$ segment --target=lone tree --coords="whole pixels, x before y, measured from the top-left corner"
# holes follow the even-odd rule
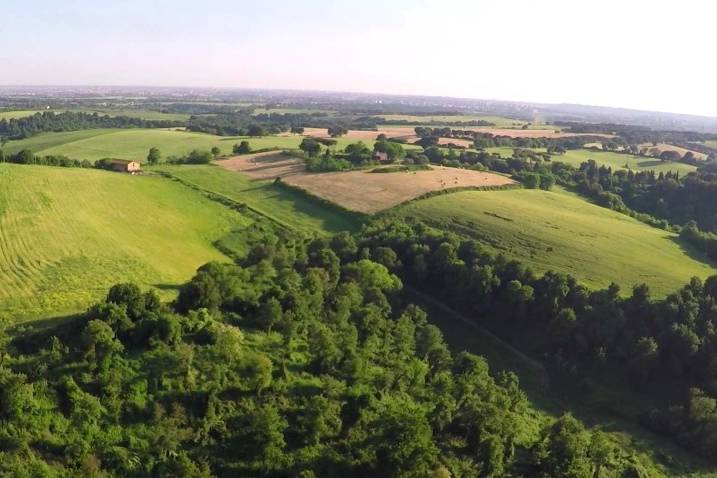
[[[306,138],[302,140],[302,141],[299,147],[304,152],[310,157],[314,157],[318,155],[321,150],[321,147],[319,143],[313,139]]]
[[[216,146],[212,147],[210,151],[214,158],[218,158],[221,154],[221,150],[217,147]]]
[[[155,164],[159,163],[161,158],[161,153],[159,149],[155,147],[153,147],[149,149],[149,150],[147,158],[147,162],[152,165]]]
[[[348,131],[345,127],[341,126],[332,126],[327,129],[328,134],[332,137],[339,137],[343,135],[348,133]]]
[[[251,148],[249,142],[245,140],[244,140],[239,143],[240,144],[235,144],[233,147],[233,153],[239,155],[243,154],[247,154],[251,152]]]

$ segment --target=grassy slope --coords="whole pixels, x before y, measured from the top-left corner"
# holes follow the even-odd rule
[[[3,149],[7,152],[16,152],[25,148],[31,149],[36,154],[52,154],[63,155],[76,159],[87,159],[91,161],[107,157],[114,157],[142,161],[146,158],[149,148],[157,146],[165,157],[172,155],[183,155],[194,149],[208,150],[215,146],[219,147],[223,154],[230,154],[234,144],[242,140],[248,140],[253,149],[275,148],[290,149],[297,149],[303,137],[299,136],[234,137],[224,137],[201,133],[161,129],[115,129],[113,130],[88,130],[65,133],[46,133],[23,140],[9,142]],[[339,137],[337,147],[341,148],[358,140]]]
[[[398,214],[422,218],[431,224],[484,240],[495,250],[525,262],[537,271],[554,270],[571,274],[592,288],[604,287],[613,281],[618,282],[626,294],[636,283],[648,283],[655,295],[664,295],[680,287],[693,276],[705,277],[717,273],[717,269],[686,254],[676,235],[646,225],[624,215],[593,205],[574,195],[563,191],[549,192],[534,190],[512,190],[508,191],[458,192],[411,203],[397,209]]]
[[[175,285],[187,280],[199,265],[211,260],[226,260],[211,244],[232,230],[248,225],[251,221],[238,213],[206,199],[200,194],[178,184],[159,177],[136,177],[100,171],[0,164],[0,255],[0,316],[57,314],[81,309],[104,293],[110,285],[123,280],[133,280],[143,285]]]
[[[176,166],[162,165],[157,168],[196,185],[204,189],[219,193],[246,204],[263,214],[293,229],[311,234],[322,231],[335,232],[342,230],[356,230],[359,225],[349,217],[335,210],[330,209],[300,193],[276,186],[270,181],[253,180],[245,175],[228,171],[218,166],[210,165],[192,165]]]
[[[671,171],[686,174],[697,169],[696,167],[681,163],[664,163],[656,159],[613,152],[594,151],[586,149],[580,149],[578,150],[570,150],[564,154],[552,156],[552,161],[566,163],[578,167],[584,162],[590,159],[594,160],[600,165],[611,166],[613,170],[620,169],[627,169],[626,165],[631,169],[636,171],[649,170],[654,170],[658,172],[664,172]],[[501,157],[508,158],[512,156],[514,147],[492,147],[485,150],[491,153],[498,153]],[[545,152],[545,148],[534,148],[535,151]]]

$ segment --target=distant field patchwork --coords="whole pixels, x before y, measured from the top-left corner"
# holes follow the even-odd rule
[[[26,148],[39,155],[64,155],[74,159],[87,159],[91,161],[103,158],[110,157],[140,161],[144,161],[150,147],[158,147],[165,158],[171,155],[177,156],[186,154],[193,149],[208,150],[215,146],[227,155],[231,153],[233,145],[243,140],[248,140],[253,149],[275,148],[284,149],[297,149],[304,137],[297,135],[251,137],[228,137],[170,129],[99,129],[57,133],[45,133],[26,139],[8,142],[2,150],[13,153]],[[374,144],[371,139],[351,136],[337,138],[336,148],[340,149],[351,143],[362,140],[370,145]]]
[[[700,256],[690,249],[686,250],[674,234],[648,226],[629,217],[589,203],[573,194],[561,191],[550,192],[535,190],[510,190],[506,191],[468,191],[438,196],[404,205],[395,211],[399,215],[416,217],[429,223],[485,242],[495,251],[525,262],[537,271],[555,270],[573,275],[591,288],[605,287],[612,281],[617,281],[622,287],[623,293],[629,293],[634,284],[648,283],[654,294],[663,296],[679,288],[693,276],[705,277],[717,273],[716,264],[708,264],[696,258]]]
[[[143,286],[174,287],[191,277],[197,267],[211,260],[228,260],[213,246],[214,242],[235,229],[248,226],[252,222],[237,212],[209,200],[193,190],[160,177],[138,177],[93,170],[0,164],[0,301],[0,317],[17,318],[80,310],[101,296],[111,284],[132,279]]]

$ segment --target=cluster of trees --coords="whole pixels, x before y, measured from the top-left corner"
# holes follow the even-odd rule
[[[671,430],[680,429],[677,439],[709,458],[717,457],[717,349],[717,275],[704,281],[694,278],[680,290],[659,301],[652,300],[647,285],[636,286],[630,297],[621,298],[619,287],[613,284],[603,290],[590,291],[570,276],[549,272],[539,277],[521,263],[488,253],[478,242],[428,228],[424,225],[383,221],[366,228],[359,240],[359,247],[370,251],[391,249],[382,263],[407,283],[463,312],[520,349],[534,356],[545,357],[549,364],[575,375],[574,380],[588,387],[590,382],[631,383],[638,390],[658,390],[669,383],[670,390],[680,389],[687,402],[665,409],[653,408],[646,400],[645,421],[657,430],[672,434]]]
[[[375,153],[385,153],[389,162],[399,162],[405,158],[406,153],[400,144],[384,140],[375,141],[373,150],[361,141],[347,145],[341,152],[337,152],[328,147],[322,152],[322,146],[319,138],[304,138],[299,148],[305,153],[307,170],[317,172],[340,171],[377,164],[374,158]]]
[[[262,113],[254,115],[252,109],[248,109],[235,112],[192,116],[187,122],[187,130],[226,136],[261,136],[281,133],[289,131],[301,134],[304,127],[328,128],[330,136],[337,137],[347,133],[347,129],[376,129],[378,123],[376,118],[338,115],[330,115],[322,112],[292,113]]]
[[[233,154],[237,155],[248,154],[252,152],[252,149],[249,142],[245,140],[244,140],[239,143],[234,145],[232,149]]]
[[[171,164],[208,164],[212,161],[220,156],[221,152],[218,147],[213,147],[210,151],[194,149],[186,155],[178,156],[169,156],[166,161]]]
[[[598,133],[616,135],[612,140],[623,146],[628,145],[633,145],[645,143],[668,143],[672,144],[681,143],[698,143],[711,140],[717,140],[717,134],[711,133],[702,133],[690,131],[670,131],[651,129],[645,127],[625,124],[603,123],[587,123],[565,122],[556,121],[555,124],[565,128],[571,132],[580,133]]]
[[[163,305],[153,291],[143,292],[132,283],[112,286],[105,300],[77,319],[16,336],[2,335],[0,371],[0,474],[11,476],[101,476],[105,473],[129,476],[233,476],[556,477],[655,476],[599,430],[589,431],[569,415],[543,424],[534,419],[514,373],[491,374],[485,359],[468,353],[451,354],[438,328],[430,324],[424,311],[401,300],[402,281],[388,269],[407,270],[415,264],[399,265],[405,253],[399,227],[388,230],[383,242],[374,228],[361,246],[348,234],[306,242],[266,237],[236,264],[207,263],[181,290],[175,304]],[[428,257],[432,267],[455,268],[442,246]],[[522,285],[514,298],[529,296]]]
[[[0,137],[11,139],[23,139],[44,132],[76,131],[85,129],[106,128],[166,128],[184,125],[183,122],[163,120],[148,120],[123,116],[100,115],[96,113],[73,112],[69,111],[60,113],[49,112],[37,113],[27,117],[8,119],[0,119]]]
[[[90,168],[95,167],[93,163],[87,160],[81,160],[73,159],[60,155],[53,155],[37,156],[33,154],[31,150],[24,149],[14,154],[6,154],[0,149],[0,163],[7,162],[17,164],[40,165],[49,166]]]
[[[693,172],[683,176],[670,172],[657,174],[653,171],[641,171],[637,172],[622,170],[612,171],[611,167],[599,166],[591,160],[582,164],[579,169],[572,174],[571,180],[586,194],[605,197],[607,193],[617,201],[618,200],[628,208],[660,218],[673,224],[684,225],[693,220],[703,231],[717,232],[717,165],[711,164],[706,165]]]
[[[717,232],[707,232],[701,231],[695,221],[689,221],[681,230],[680,237],[687,242],[692,244],[704,252],[710,257],[715,260],[717,260]]]

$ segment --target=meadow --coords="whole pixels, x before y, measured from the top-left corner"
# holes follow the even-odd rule
[[[62,155],[75,159],[86,159],[92,161],[109,157],[140,161],[145,161],[149,148],[158,147],[164,157],[185,155],[193,149],[208,150],[215,146],[219,148],[224,156],[231,154],[233,145],[243,140],[247,140],[253,149],[275,148],[282,149],[297,149],[304,137],[298,135],[251,137],[230,137],[184,131],[180,129],[100,129],[69,132],[40,134],[26,139],[8,142],[2,150],[12,153],[28,148],[38,155]],[[337,148],[342,148],[359,140],[355,138],[343,137],[337,139]],[[370,147],[374,141],[363,139]]]
[[[565,154],[553,156],[553,161],[567,163],[577,167],[582,163],[590,159],[595,160],[598,164],[612,167],[613,170],[620,169],[631,169],[636,171],[653,170],[657,172],[665,172],[670,171],[682,174],[686,174],[697,169],[696,167],[688,164],[673,162],[664,162],[658,159],[614,152],[596,151],[585,149],[579,149],[577,150],[568,150]]]
[[[111,284],[132,279],[144,286],[156,286],[167,297],[172,294],[172,288],[190,278],[197,267],[211,260],[229,260],[213,246],[214,242],[233,231],[249,226],[253,221],[239,213],[210,200],[197,192],[161,177],[137,177],[95,170],[0,164],[0,312],[0,316],[14,320],[80,310],[101,297]]]
[[[552,156],[552,161],[566,163],[578,168],[582,163],[592,159],[596,161],[599,165],[603,165],[611,167],[615,170],[620,169],[631,169],[635,171],[640,171],[653,170],[657,172],[664,172],[671,171],[686,174],[697,169],[696,167],[688,164],[671,162],[663,162],[657,159],[614,152],[597,151],[586,149],[579,149],[575,150],[568,150],[565,154]],[[484,149],[490,153],[496,153],[504,158],[508,158],[512,156],[514,148],[510,147],[492,147]],[[540,152],[545,152],[546,148],[531,148],[535,151]]]
[[[706,277],[717,272],[715,265],[702,262],[702,258],[679,242],[677,235],[645,225],[627,216],[589,203],[574,194],[559,190],[550,192],[537,190],[508,190],[504,191],[468,191],[433,197],[402,206],[394,212],[399,215],[417,217],[436,227],[443,228],[482,241],[493,250],[524,262],[538,272],[550,270],[571,274],[590,288],[602,288],[616,280],[622,288],[622,293],[629,294],[633,285],[647,282],[655,296],[663,296],[679,288],[693,276]]]

